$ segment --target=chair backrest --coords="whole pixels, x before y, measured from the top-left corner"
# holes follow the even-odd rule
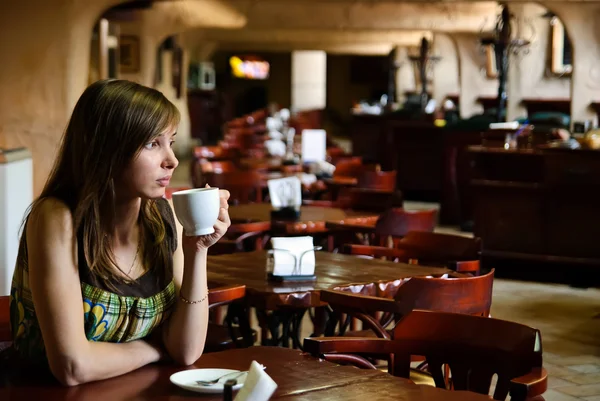
[[[359,188],[376,189],[384,191],[389,191],[391,192],[396,190],[396,171],[370,171],[367,170],[360,172],[357,178],[357,187]]]
[[[395,351],[392,374],[408,378],[410,373],[411,355],[424,356],[437,387],[445,388],[447,384],[444,378],[443,365],[447,364],[450,369],[453,389],[472,391],[488,395],[493,374],[497,374],[498,378],[493,399],[503,400],[507,397],[511,380],[529,373],[533,368],[542,366],[542,349],[540,332],[533,328],[517,323],[495,319],[451,313],[414,310],[399,321],[394,329],[393,340],[398,346]]]
[[[218,160],[232,160],[238,157],[238,151],[236,148],[232,148],[217,146],[198,146],[193,149],[193,155],[195,159],[204,159],[213,161]]]
[[[402,305],[403,314],[407,314],[410,310],[418,309],[483,316],[489,316],[492,300],[492,294],[494,275],[493,269],[487,274],[475,277],[413,277],[400,286],[393,298]]]
[[[362,321],[364,325],[374,331],[380,338],[391,338],[385,329],[391,322],[415,309],[419,309],[484,316],[488,316],[491,307],[494,270],[486,275],[477,277],[454,276],[444,275],[440,277],[414,277],[390,282],[365,285],[349,285],[336,287],[330,290],[321,290],[320,297],[322,301],[329,303],[334,312],[326,329],[326,335],[335,335],[337,322],[341,313],[345,313]],[[338,335],[343,335],[347,327],[348,321],[340,322]]]
[[[343,188],[340,192],[336,201],[336,207],[361,211],[367,211],[377,213],[381,213],[393,207],[397,204],[402,202],[401,193],[398,197],[397,192],[373,190],[372,189],[356,188]]]
[[[422,231],[415,231],[411,230],[401,239],[395,243],[395,247],[404,251],[412,258],[418,260],[418,264],[425,264],[442,261],[446,264],[453,261],[474,261],[479,260],[481,249],[481,239],[477,237],[471,238],[456,235],[444,234]],[[458,271],[460,267],[458,265],[456,269]]]
[[[211,186],[226,189],[230,192],[230,196],[229,200],[230,204],[257,202],[262,201],[262,188],[261,190],[262,176],[258,171],[251,170],[247,171],[241,171],[222,173],[209,173],[204,175],[205,181]]]
[[[230,303],[235,300],[240,299],[245,297],[246,291],[246,285],[219,286],[213,287],[209,284],[210,289],[208,298],[209,302],[209,308],[211,309],[224,304]]]
[[[351,244],[344,244],[341,248],[341,252],[345,254],[383,259],[395,262],[445,267],[457,272],[477,276],[480,274],[480,260],[457,260],[453,258],[450,260],[442,258],[437,259],[428,254],[424,259],[420,253],[410,250],[378,246]]]
[[[386,211],[380,216],[375,226],[375,233],[380,239],[380,245],[386,245],[387,236],[397,239],[405,236],[412,231],[426,231],[433,232],[436,225],[437,215],[437,210],[433,209],[429,210],[422,210],[410,211],[400,208],[395,208]]]
[[[11,331],[10,326],[10,306],[9,308],[10,300],[10,296],[0,296],[0,342],[7,342],[12,341]]]
[[[339,160],[337,164],[335,165],[336,169],[334,170],[333,177],[342,176],[356,177],[364,168],[361,157],[352,157]]]

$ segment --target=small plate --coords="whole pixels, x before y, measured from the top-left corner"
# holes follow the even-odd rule
[[[233,377],[235,377],[234,373],[242,371],[229,369],[205,368],[207,369],[197,369],[181,371],[170,376],[170,381],[177,386],[187,390],[202,393],[222,393],[224,390],[224,384],[230,377],[225,377],[215,384],[208,386],[203,386],[195,382],[199,380],[209,381],[231,373]],[[238,383],[232,387],[233,390],[237,390],[241,388],[248,374],[244,374],[237,378],[236,379]]]

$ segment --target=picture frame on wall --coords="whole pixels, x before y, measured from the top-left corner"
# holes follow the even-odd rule
[[[119,70],[123,73],[136,73],[140,71],[140,50],[139,37],[131,35],[120,35],[119,52]]]

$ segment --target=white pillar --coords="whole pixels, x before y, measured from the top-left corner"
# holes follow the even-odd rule
[[[18,253],[21,225],[27,209],[33,200],[33,171],[31,155],[30,151],[24,148],[0,150],[0,296],[9,295],[12,278]]]
[[[571,86],[571,121],[578,121],[590,120],[597,121],[596,113],[590,107],[590,103],[599,100],[600,84],[600,66],[597,61],[600,57],[600,36],[595,28],[600,14],[600,7],[597,3],[572,5],[572,8],[558,2],[549,4],[551,11],[555,12],[562,21],[569,36],[573,47],[573,68]]]
[[[433,65],[433,80],[432,95],[438,105],[441,105],[446,96],[453,94],[460,94],[459,75],[459,65],[457,49],[455,42],[451,37],[445,34],[435,34],[433,41],[433,56],[440,56],[440,60]]]
[[[291,100],[291,107],[293,111],[298,111],[318,109],[324,109],[326,106],[326,80],[327,66],[326,62],[327,56],[325,51],[294,51],[292,54],[292,77]]]

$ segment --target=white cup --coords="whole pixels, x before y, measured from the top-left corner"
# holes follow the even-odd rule
[[[183,227],[185,236],[194,236],[205,235],[214,233],[214,225],[218,218],[220,207],[219,188],[197,188],[188,190],[179,191],[172,194],[173,204],[177,218]]]

